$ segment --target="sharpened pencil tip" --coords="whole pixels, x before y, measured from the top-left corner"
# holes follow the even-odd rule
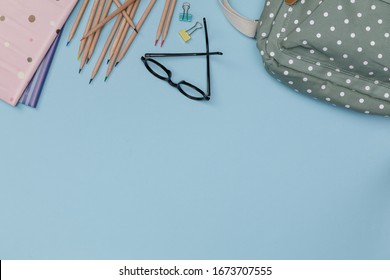
[[[108,59],[107,62],[108,65],[110,63],[110,59]]]
[[[161,45],[162,48],[165,42],[165,40],[162,40]]]
[[[116,66],[120,63],[119,62],[118,60],[115,64],[115,67],[118,67]]]
[[[158,42],[158,40],[155,41],[155,46],[157,46]]]
[[[138,31],[135,27],[134,31],[138,34]]]
[[[93,80],[94,79],[90,79],[89,84],[91,84]]]
[[[108,78],[108,76],[106,76],[104,80],[104,82],[106,82]]]
[[[87,58],[85,63],[88,64],[88,63],[90,59],[88,58]]]
[[[66,45],[67,46],[69,46],[70,42],[69,40]]]
[[[79,75],[81,73],[82,69],[80,67],[79,71]]]

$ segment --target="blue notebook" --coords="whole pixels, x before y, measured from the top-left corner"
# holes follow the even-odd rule
[[[53,59],[61,36],[61,31],[59,34],[38,68],[32,79],[28,85],[18,103],[34,108],[36,108],[45,82]]]

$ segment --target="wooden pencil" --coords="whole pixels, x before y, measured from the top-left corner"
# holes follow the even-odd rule
[[[78,14],[70,32],[69,37],[68,35],[67,46],[68,46],[70,42],[73,38],[81,21],[82,18],[89,3],[89,0],[84,0],[84,1]]]
[[[123,59],[137,35],[137,33],[135,32],[133,32],[123,48],[120,53],[117,60],[117,64]],[[151,0],[149,4],[138,23],[136,27],[137,27],[137,30],[140,30],[145,21],[153,7],[156,2],[156,0]]]
[[[84,36],[89,31],[92,25],[96,11],[98,7],[98,0],[94,0],[94,2],[88,21],[84,32]],[[84,41],[83,43],[83,40],[80,44],[79,50],[78,53],[78,59],[80,58],[85,46],[86,42]]]
[[[125,36],[124,31],[122,34],[118,34],[118,35],[120,38],[118,43],[117,46],[116,46],[111,58],[110,59],[109,65],[106,72],[105,80],[105,82],[113,70],[116,63],[116,60],[118,56],[120,51],[120,47],[119,43],[121,42],[123,45],[124,38]]]
[[[155,45],[156,46],[162,33],[162,32],[167,15],[170,3],[170,0],[166,0],[166,1],[162,15],[160,21],[157,32],[156,36]]]
[[[125,30],[123,30],[114,52],[115,56],[114,54],[111,58],[113,63],[116,65],[116,60],[122,48],[124,42],[127,36],[128,31],[130,27],[130,26],[127,22],[124,29]],[[140,3],[140,0],[137,0],[134,4],[134,6],[130,14],[130,18],[134,18],[135,15]]]
[[[84,66],[88,61],[87,61],[89,53],[90,48],[92,44],[94,37],[92,36],[88,38],[80,63],[80,67],[79,72],[80,73]],[[106,0],[98,0],[98,8],[94,17],[93,24],[94,25],[95,25],[99,22],[104,6]]]
[[[100,69],[102,63],[107,53],[113,39],[115,35],[118,30],[119,25],[121,21],[121,16],[118,16],[113,26],[111,31],[105,44],[98,60],[93,70],[89,84],[90,82],[91,84],[93,80],[96,76]]]
[[[110,53],[108,57],[108,61],[112,61],[111,60],[118,45],[119,43],[120,45],[119,52],[122,47],[122,46],[130,27],[130,26],[125,20],[124,24],[125,22],[124,28],[118,32],[119,37],[118,35],[112,46]],[[141,3],[141,0],[136,0],[138,1],[134,2],[134,5],[131,10],[130,13],[128,13],[131,18],[134,18],[135,14],[136,13],[140,3]],[[114,63],[116,58],[115,56]]]
[[[101,29],[97,31],[93,39],[92,45],[91,45],[88,56],[87,60],[88,62],[91,58],[93,54],[97,44],[98,40],[103,29]],[[105,5],[104,10],[100,19],[101,20],[107,16],[111,7],[113,0],[106,0],[106,4]]]
[[[88,37],[93,34],[98,30],[100,29],[107,23],[119,14],[120,14],[125,10],[126,10],[128,6],[135,2],[137,0],[128,0],[113,12],[109,15],[102,21],[98,24],[92,27],[92,28],[88,33],[83,36],[82,41],[83,41]]]
[[[116,49],[116,47],[120,38],[125,25],[125,21],[123,17],[121,17],[121,21],[120,25],[118,29],[118,31],[114,39],[111,47],[109,51],[108,57],[107,64],[109,63]]]
[[[162,37],[161,47],[162,47],[164,43],[168,33],[172,19],[174,11],[176,6],[177,0],[172,0],[172,1],[168,15],[166,21],[164,28],[164,31]]]
[[[122,33],[125,28],[127,22],[126,21],[123,16],[121,22],[118,31],[111,47],[109,53],[108,58],[108,62],[110,61],[116,49],[116,47],[121,37]],[[126,11],[126,14],[130,15],[135,3],[137,3],[136,2],[131,5],[130,5]]]
[[[140,4],[141,0],[136,0],[136,2],[135,2],[130,15],[130,16],[133,20],[135,16]]]
[[[132,17],[129,17],[127,13],[123,12],[122,13],[122,14],[128,23],[133,29],[137,31],[136,28],[135,24],[134,23],[131,18]],[[121,5],[121,4],[118,0],[114,0],[114,3],[118,6],[116,7],[120,7]]]

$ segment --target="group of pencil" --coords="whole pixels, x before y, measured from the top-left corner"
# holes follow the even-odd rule
[[[155,44],[156,46],[162,34],[162,38],[161,47],[163,46],[169,30],[173,15],[176,5],[177,0],[166,0],[166,1],[162,15],[158,28],[156,36]]]
[[[93,81],[99,71],[104,60],[108,53],[108,58],[107,62],[108,66],[105,77],[105,81],[107,80],[114,68],[125,56],[157,0],[151,0],[137,24],[134,24],[133,20],[141,1],[142,0],[126,0],[123,4],[118,0],[94,0],[91,12],[82,38],[80,44],[78,55],[80,62],[79,73],[90,60],[94,53],[103,28],[107,23],[116,17],[115,22],[94,68],[91,76],[90,83]],[[68,45],[74,36],[90,1],[84,0],[68,38]],[[113,2],[116,8],[112,13],[109,13]],[[133,30],[126,42],[126,39],[131,27]]]

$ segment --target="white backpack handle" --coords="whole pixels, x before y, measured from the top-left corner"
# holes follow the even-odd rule
[[[258,25],[259,21],[257,20],[252,20],[245,17],[241,15],[235,10],[230,6],[229,0],[219,0],[219,2],[222,8],[224,14],[231,24],[239,31],[243,34],[249,37],[254,38],[255,38]]]

